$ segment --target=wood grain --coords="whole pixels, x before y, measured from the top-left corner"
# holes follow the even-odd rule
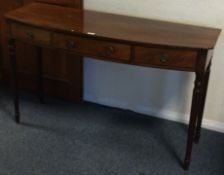
[[[66,49],[72,51],[76,53],[83,54],[87,56],[100,57],[115,59],[117,59],[129,61],[130,59],[131,47],[128,45],[102,41],[94,40],[89,39],[80,37],[71,37],[70,35],[58,34],[54,34],[53,37],[52,42],[52,46],[63,49]]]
[[[135,63],[138,64],[145,64],[149,66],[167,67],[175,69],[176,68],[182,68],[192,70],[195,68],[197,59],[197,52],[195,51],[190,51],[171,49],[152,48],[142,47],[136,47],[135,52]]]
[[[40,3],[32,3],[32,4],[6,14],[6,18],[12,20],[20,21],[20,22],[45,28],[51,28],[55,30],[59,30],[79,34],[84,34],[93,33],[95,37],[108,38],[135,43],[163,45],[177,47],[204,49],[213,49],[221,30],[212,28],[188,25],[169,22],[138,18],[91,11],[87,10],[81,11],[71,8],[61,7],[48,5],[44,5]]]

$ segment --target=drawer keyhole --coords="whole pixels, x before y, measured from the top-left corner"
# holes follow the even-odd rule
[[[67,48],[70,49],[74,49],[75,47],[75,42],[73,41],[68,41],[67,44]]]
[[[163,53],[160,57],[160,61],[163,63],[166,63],[167,62],[169,58],[168,55],[164,54]]]
[[[115,48],[111,46],[110,47],[106,47],[104,51],[104,52],[106,56],[109,56],[115,53]]]
[[[30,32],[27,32],[26,34],[29,39],[33,39],[34,38],[34,34]]]

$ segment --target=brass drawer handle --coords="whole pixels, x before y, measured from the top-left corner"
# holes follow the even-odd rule
[[[33,39],[34,38],[34,34],[31,32],[27,32],[26,34],[29,39]]]
[[[76,45],[74,41],[68,41],[66,45],[67,48],[70,49],[74,49]]]
[[[169,59],[168,55],[164,54],[163,53],[160,57],[160,62],[162,63],[166,63]]]
[[[111,46],[110,47],[106,47],[104,50],[104,54],[105,56],[109,56],[115,53],[115,48]]]

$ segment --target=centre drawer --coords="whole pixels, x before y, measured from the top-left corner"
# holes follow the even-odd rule
[[[99,58],[104,58],[115,59],[123,61],[129,61],[130,58],[131,48],[129,45],[122,44],[111,42],[102,41],[89,39],[83,37],[71,36],[63,34],[59,34],[55,33],[53,36],[53,40],[52,42],[53,46],[58,48],[65,49],[76,52],[76,53],[88,56],[91,56]]]
[[[50,32],[43,29],[41,29],[33,27],[26,25],[16,23],[12,23],[11,26],[11,35],[16,38],[21,40],[36,43],[45,44],[49,44],[50,42]]]
[[[183,50],[160,48],[140,47],[136,47],[135,50],[135,63],[137,64],[141,64],[151,66],[166,68],[177,68],[175,69],[182,68],[192,70],[195,68],[197,57],[197,52],[195,51]]]

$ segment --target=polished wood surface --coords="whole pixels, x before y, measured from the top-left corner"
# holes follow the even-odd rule
[[[70,7],[81,9],[83,8],[83,1],[81,0],[23,0],[23,4],[26,4],[35,2],[39,2],[51,4]]]
[[[43,81],[42,69],[45,65],[42,52],[42,48],[60,49],[72,54],[83,56],[90,56],[94,58],[99,59],[143,66],[174,70],[189,71],[195,72],[196,77],[193,94],[191,110],[188,133],[186,154],[183,166],[186,171],[190,167],[193,143],[198,143],[200,135],[201,126],[211,66],[213,50],[221,30],[213,28],[193,26],[168,22],[144,19],[91,11],[38,3],[31,4],[10,12],[5,15],[8,23],[8,27],[10,55],[13,72],[14,98],[16,121],[20,122],[19,105],[17,69],[17,64],[15,45],[15,41],[19,41],[36,46],[36,50],[38,59],[38,79],[40,98],[41,100],[43,93],[43,89],[47,83]],[[70,65],[69,73],[73,74],[74,65]],[[81,71],[80,64],[76,68]],[[76,78],[80,77],[79,72]]]
[[[167,22],[137,18],[91,11],[86,10],[82,11],[76,10],[77,9],[46,5],[39,3],[33,3],[29,5],[6,14],[7,18],[12,20],[49,29],[59,30],[72,33],[90,35],[95,33],[94,37],[103,37],[135,43],[139,43],[152,44],[183,47],[188,48],[211,49],[214,47],[218,36],[221,30],[212,28],[194,26]]]
[[[197,54],[200,49],[213,49],[221,30],[212,28],[194,26],[160,21],[137,18],[85,10],[81,11],[78,9],[57,6],[39,3],[33,3],[21,8],[10,12],[6,14],[6,18],[11,21],[11,33],[14,38],[19,39],[23,39],[30,43],[34,42],[36,39],[41,40],[48,40],[39,44],[49,45],[56,48],[66,49],[72,51],[76,54],[95,57],[99,59],[109,59],[126,63],[133,64],[155,67],[160,67],[168,69],[195,71]],[[209,63],[209,57],[207,57],[205,62]]]

